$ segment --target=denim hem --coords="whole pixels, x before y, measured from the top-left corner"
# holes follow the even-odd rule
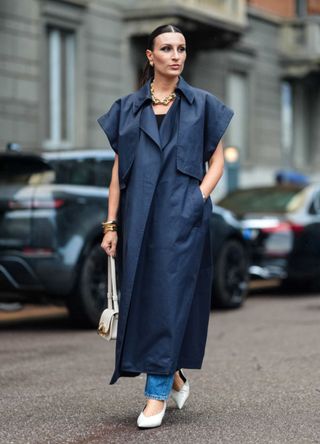
[[[146,392],[144,393],[146,397],[146,398],[151,399],[159,400],[163,400],[163,401],[168,399],[169,398],[169,394],[168,396],[164,395],[153,395]]]
[[[144,392],[146,397],[152,399],[161,400],[165,400],[169,398],[173,383],[174,374],[172,374],[165,376],[151,374],[147,374],[146,382]]]

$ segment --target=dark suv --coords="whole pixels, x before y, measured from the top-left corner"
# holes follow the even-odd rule
[[[67,151],[44,153],[40,155],[20,153],[0,153],[0,301],[21,301],[36,302],[45,299],[53,302],[66,303],[72,318],[79,320],[84,324],[96,326],[105,301],[106,276],[106,255],[100,245],[102,238],[101,222],[107,218],[108,185],[110,181],[114,155],[111,150],[89,150],[77,151]],[[246,246],[237,222],[228,211],[215,207],[211,222],[215,270],[212,305],[227,307],[237,307],[241,305],[246,294],[248,271]]]

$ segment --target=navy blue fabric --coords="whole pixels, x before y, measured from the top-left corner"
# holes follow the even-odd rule
[[[177,87],[177,96],[158,129],[156,117],[151,106],[150,81],[136,92],[117,100],[106,114],[97,119],[109,139],[111,146],[119,156],[119,180],[121,192],[118,217],[119,223],[119,239],[117,249],[117,263],[120,281],[120,310],[116,348],[116,364],[110,383],[115,383],[120,376],[135,376],[143,372],[164,375],[172,374],[177,368],[201,368],[204,354],[210,310],[212,279],[212,259],[209,226],[212,204],[210,199],[203,201],[199,185],[205,173],[205,163],[215,150],[233,115],[233,111],[208,92],[192,87],[180,77]]]

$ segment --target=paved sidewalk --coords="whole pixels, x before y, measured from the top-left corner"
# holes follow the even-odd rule
[[[72,330],[64,317],[34,322],[0,323],[0,343],[1,363],[0,444],[50,443],[95,444],[176,443],[191,444],[251,444],[320,443],[320,350],[319,343],[320,321],[320,297],[316,295],[278,295],[272,292],[249,297],[244,307],[239,310],[214,312],[211,319],[205,360],[201,371],[186,370],[191,386],[191,395],[183,410],[178,411],[170,400],[163,424],[160,428],[151,430],[137,430],[136,419],[144,403],[144,375],[134,378],[122,378],[113,387],[108,384],[113,368],[114,345],[99,338],[95,331]]]
[[[25,321],[32,322],[38,319],[47,319],[61,317],[67,317],[67,311],[65,307],[54,306],[50,305],[46,306],[47,305],[30,305],[28,304],[17,310],[2,310],[0,305],[0,323],[2,324],[6,322]]]

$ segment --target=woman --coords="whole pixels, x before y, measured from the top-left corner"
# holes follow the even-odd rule
[[[108,255],[116,256],[120,280],[120,309],[116,350],[116,365],[110,384],[115,383],[120,376],[135,376],[146,372],[145,395],[148,401],[136,422],[142,428],[160,426],[165,412],[169,394],[181,409],[189,395],[189,383],[181,368],[201,368],[204,353],[210,309],[212,268],[209,233],[209,221],[212,210],[210,195],[223,173],[223,148],[220,140],[234,113],[212,94],[189,85],[181,76],[186,58],[186,40],[181,30],[171,24],[157,27],[150,35],[146,55],[148,60],[144,72],[144,84],[138,91],[117,100],[106,114],[97,119],[116,154],[109,191],[108,219],[104,225],[105,234],[101,245]]]

